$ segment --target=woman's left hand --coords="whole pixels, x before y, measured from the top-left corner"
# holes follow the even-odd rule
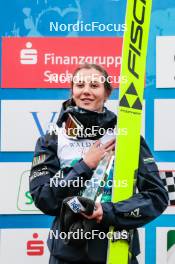
[[[96,201],[95,206],[95,208],[93,214],[89,216],[83,213],[81,213],[84,217],[90,220],[92,219],[96,219],[97,223],[100,223],[102,219],[103,215],[103,210],[101,204],[102,203],[97,203]]]

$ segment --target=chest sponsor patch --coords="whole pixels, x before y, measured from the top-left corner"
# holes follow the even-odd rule
[[[85,209],[78,199],[79,198],[75,197],[73,198],[67,202],[67,203],[71,210],[75,213],[79,213],[81,211],[85,211]]]
[[[31,182],[34,178],[36,178],[40,176],[45,176],[49,174],[49,172],[45,170],[43,171],[37,170],[39,171],[34,171],[31,176],[30,179]]]

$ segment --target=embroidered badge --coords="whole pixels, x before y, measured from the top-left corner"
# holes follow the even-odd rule
[[[34,157],[32,164],[33,167],[43,163],[46,159],[46,155],[44,154]]]

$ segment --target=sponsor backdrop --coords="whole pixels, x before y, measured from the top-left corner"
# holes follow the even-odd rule
[[[15,263],[48,263],[49,254],[47,249],[46,240],[52,218],[41,213],[34,205],[29,192],[28,179],[34,147],[37,138],[46,132],[49,122],[56,122],[62,102],[70,96],[70,79],[73,71],[79,63],[89,62],[99,63],[105,67],[115,88],[107,105],[112,111],[117,112],[117,105],[119,82],[127,82],[127,75],[121,79],[120,74],[123,34],[126,27],[124,19],[125,15],[126,0],[97,0],[92,2],[81,0],[19,0],[8,0],[0,5],[0,16],[3,22],[0,29],[0,56],[1,60],[0,93],[0,227],[0,260],[2,264]],[[144,110],[142,126],[142,133],[145,137],[151,149],[158,164],[160,175],[169,193],[169,206],[163,215],[140,230],[142,253],[139,257],[139,263],[154,264],[175,264],[175,258],[175,135],[175,38],[175,5],[174,0],[161,1],[153,0],[153,4],[145,83]]]

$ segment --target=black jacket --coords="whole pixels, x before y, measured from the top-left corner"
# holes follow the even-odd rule
[[[59,217],[63,199],[70,196],[74,196],[79,194],[81,188],[67,187],[64,188],[59,185],[50,187],[50,180],[60,170],[60,162],[57,155],[57,136],[47,134],[44,136],[39,138],[36,145],[30,179],[30,191],[36,206],[44,213],[49,215],[56,216],[51,229],[53,232],[48,240],[48,244],[51,254],[66,261],[70,261],[86,263],[90,262],[101,263],[106,263],[107,245],[107,239],[101,239],[97,238],[93,240],[88,240],[86,246],[78,247],[63,244],[62,239],[55,238],[52,234],[58,234],[59,230]],[[104,214],[101,224],[94,223],[94,229],[107,232],[110,225],[115,226],[119,229],[134,229],[134,237],[132,245],[132,250],[133,258],[140,253],[137,233],[136,228],[140,227],[148,223],[160,215],[165,209],[168,203],[168,195],[159,176],[158,169],[152,157],[152,155],[143,137],[141,137],[139,168],[137,178],[137,188],[140,191],[127,200],[117,203],[107,202],[102,204]],[[64,181],[74,180],[83,176],[84,181],[91,178],[93,171],[80,159],[77,163],[68,170],[64,178]],[[139,209],[139,213],[136,218],[133,213],[133,212]]]

